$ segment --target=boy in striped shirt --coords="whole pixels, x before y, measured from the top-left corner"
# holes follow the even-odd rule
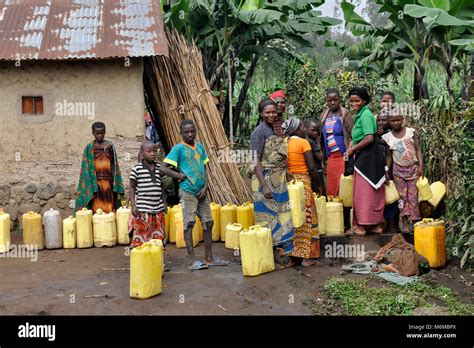
[[[157,152],[155,144],[150,141],[145,141],[141,146],[142,161],[132,168],[130,176],[129,194],[129,198],[132,205],[132,212],[134,219],[133,227],[132,247],[136,247],[141,245],[151,239],[161,239],[165,244],[165,207],[162,188],[163,178],[160,172],[160,164],[155,162]]]

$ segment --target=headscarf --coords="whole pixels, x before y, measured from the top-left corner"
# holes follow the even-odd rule
[[[280,90],[276,91],[270,94],[269,97],[270,99],[274,100],[278,98],[282,98],[286,99],[286,96],[284,91],[283,90]]]
[[[285,121],[282,125],[282,129],[283,129],[285,135],[290,136],[296,132],[300,126],[302,121],[301,120],[294,117],[290,117],[289,119]]]
[[[369,104],[371,99],[368,93],[367,89],[366,89],[362,87],[353,87],[350,91],[348,95],[349,97],[352,95],[356,95],[358,96],[368,104]]]

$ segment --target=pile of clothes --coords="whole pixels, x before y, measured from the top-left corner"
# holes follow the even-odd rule
[[[356,274],[373,274],[394,283],[400,285],[404,285],[419,281],[419,273],[426,273],[429,268],[428,262],[424,257],[417,253],[413,245],[405,241],[401,234],[395,234],[390,242],[383,246],[377,253],[373,260],[362,262],[358,262],[342,266],[341,274],[353,273]]]

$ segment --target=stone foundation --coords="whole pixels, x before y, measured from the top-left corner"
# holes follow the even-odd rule
[[[51,208],[59,210],[62,219],[74,214],[74,199],[79,178],[82,155],[71,155],[66,160],[58,162],[36,161],[9,161],[5,163],[0,180],[0,207],[10,215],[12,230],[17,228],[23,214],[29,211],[33,211],[42,214]],[[126,194],[128,195],[129,177],[131,168],[137,163],[137,157],[141,143],[144,137],[140,139],[110,138],[105,138],[114,143],[116,148]]]

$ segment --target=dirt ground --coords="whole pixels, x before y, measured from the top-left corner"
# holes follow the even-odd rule
[[[242,277],[240,259],[234,256],[233,251],[225,248],[223,243],[212,243],[216,255],[222,256],[231,261],[227,267],[213,267],[206,270],[190,271],[185,266],[185,249],[178,249],[173,245],[167,245],[165,261],[172,269],[163,276],[163,292],[158,296],[145,300],[129,299],[129,257],[125,256],[124,246],[105,248],[44,250],[39,252],[37,262],[24,258],[0,258],[0,315],[312,315],[313,311],[304,304],[311,300],[314,304],[320,301],[322,286],[328,277],[334,276],[360,280],[360,275],[339,275],[341,265],[349,260],[322,258],[319,266],[290,268],[273,272],[256,277]],[[465,302],[473,302],[472,283],[474,279],[472,274],[459,268],[454,261],[443,269],[431,271],[429,275],[443,285],[453,289]],[[367,250],[377,250],[381,241],[369,236],[363,239]],[[12,244],[21,244],[21,236],[17,233],[12,233]],[[204,257],[204,246],[202,242],[196,249],[196,255]]]

